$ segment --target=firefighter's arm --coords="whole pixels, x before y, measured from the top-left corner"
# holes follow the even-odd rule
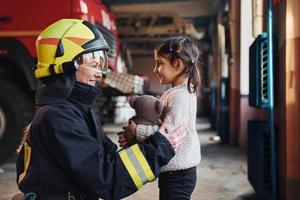
[[[133,193],[147,182],[153,180],[158,175],[160,167],[166,164],[175,155],[171,145],[161,133],[156,133],[152,136],[142,145],[134,145],[128,148],[118,152],[107,152],[101,148],[97,140],[85,133],[87,131],[76,114],[68,111],[61,112],[58,110],[52,113],[48,113],[48,116],[55,115],[55,117],[52,117],[45,123],[41,132],[46,133],[51,133],[48,144],[48,148],[54,159],[57,162],[70,178],[74,180],[85,192],[99,196],[105,199],[119,199],[127,196]],[[110,146],[115,144],[109,143]]]
[[[129,147],[118,152],[118,157],[120,157],[122,164],[126,170],[134,186],[134,189],[139,189],[148,182],[153,181],[158,175],[161,167],[167,164],[171,158],[175,155],[174,151],[171,145],[161,133],[157,132],[151,136],[142,144],[135,144]],[[119,185],[119,191],[122,191],[122,185]],[[126,193],[127,191],[125,190],[125,196],[129,196]]]

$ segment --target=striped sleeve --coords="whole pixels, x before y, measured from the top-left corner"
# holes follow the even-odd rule
[[[139,189],[145,184],[148,182],[153,181],[155,178],[154,174],[142,152],[137,144],[134,145],[128,148],[122,150],[118,152],[119,155],[124,165],[128,172],[136,187]]]

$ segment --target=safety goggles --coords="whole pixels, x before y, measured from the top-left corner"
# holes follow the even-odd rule
[[[105,50],[98,50],[96,51],[89,52],[78,56],[75,60],[75,61],[79,66],[79,67],[94,71],[95,72],[103,73],[107,72],[108,68],[108,60],[107,51]]]

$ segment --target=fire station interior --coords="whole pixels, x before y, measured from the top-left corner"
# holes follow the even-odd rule
[[[132,70],[138,72],[150,73],[144,70],[153,68],[153,60],[151,63],[151,59],[153,56],[153,49],[157,43],[168,36],[185,35],[189,36],[196,41],[201,50],[202,57],[205,57],[206,52],[210,51],[210,44],[209,27],[211,22],[211,19],[215,14],[219,2],[216,0],[214,1],[174,1],[170,3],[169,1],[150,1],[146,2],[140,1],[135,2],[133,1],[110,1],[112,11],[116,14],[116,22],[119,33],[125,46],[130,52],[132,63]],[[159,92],[159,90],[151,75],[151,90]],[[142,63],[147,64],[143,67]],[[178,9],[183,7],[185,9]]]
[[[116,42],[120,45],[120,56],[115,67],[101,84],[105,98],[98,97],[93,106],[94,111],[102,117],[104,130],[116,144],[118,139],[117,133],[134,113],[128,102],[130,96],[148,94],[158,98],[171,86],[161,85],[153,72],[155,64],[153,51],[157,43],[168,37],[182,35],[190,37],[197,45],[200,51],[200,62],[201,86],[197,93],[197,118],[196,125],[201,147],[202,160],[197,167],[197,184],[191,198],[197,200],[298,200],[300,196],[300,135],[298,119],[300,115],[299,102],[299,80],[300,26],[300,1],[296,0],[101,0],[100,2],[113,13],[113,18],[107,17],[107,26],[116,26],[117,38]],[[5,109],[0,106],[0,200],[9,199],[18,191],[15,181],[15,155],[2,157],[1,139],[5,134]],[[158,199],[158,189],[156,180],[125,200],[147,200]],[[130,88],[118,80],[132,81]],[[10,32],[2,31],[0,25],[0,39]],[[10,20],[0,14],[0,23]],[[104,27],[104,33],[108,38],[112,35]],[[0,57],[5,54],[0,42]],[[0,59],[0,76],[2,63]]]
[[[212,28],[218,7],[222,4],[222,1],[216,0],[186,1],[114,1],[107,1],[116,18],[116,26],[122,42],[122,54],[127,67],[126,70],[130,73],[146,77],[146,85],[144,93],[151,94],[157,96],[161,95],[168,87],[160,84],[158,79],[153,73],[153,69],[155,65],[154,58],[154,49],[156,44],[169,36],[186,35],[193,39],[201,51],[200,55],[202,66],[201,65],[202,81],[202,88],[200,92],[199,100],[203,106],[198,106],[198,115],[208,116],[209,112],[208,97],[205,93],[208,93],[207,70],[208,55],[212,50],[211,42],[212,40]]]

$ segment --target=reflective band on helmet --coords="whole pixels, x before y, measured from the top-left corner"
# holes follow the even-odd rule
[[[41,78],[53,75],[49,69],[49,67],[43,67],[45,68],[40,68],[35,70],[35,77],[37,78]],[[55,74],[59,74],[64,73],[64,72],[61,65],[55,65],[53,68]]]
[[[142,187],[146,182],[152,181],[156,178],[155,177],[148,163],[140,149],[138,145],[136,144],[129,148],[122,150],[118,152],[122,160],[134,183],[138,189]]]
[[[100,72],[104,72],[107,71],[108,67],[108,60],[107,51],[105,50],[96,50],[98,51],[94,51],[82,54],[78,56],[79,57],[74,60],[76,61],[78,65],[83,66],[85,66],[85,68],[92,68],[96,69],[94,71]]]

